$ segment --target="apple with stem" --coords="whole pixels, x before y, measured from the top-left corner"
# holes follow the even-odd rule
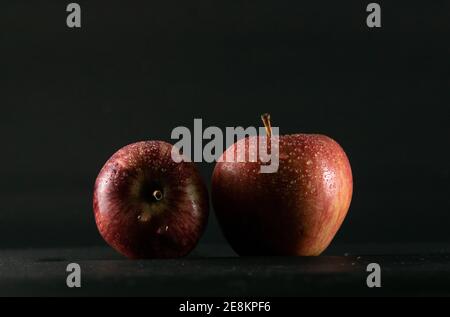
[[[267,138],[269,151],[271,146],[270,139],[271,133],[270,116],[266,113],[262,117],[268,136],[253,136],[239,140],[226,150],[216,164],[212,179],[212,194],[213,206],[224,235],[236,252],[241,255],[282,255],[309,256],[318,255],[324,251],[330,243],[344,220],[351,202],[353,186],[351,167],[348,158],[339,144],[327,136],[318,134],[296,134],[279,136],[278,150],[279,154],[279,167],[276,173],[260,173],[261,160],[240,162],[227,162],[225,158],[228,154],[245,155],[249,150],[249,138]]]
[[[177,164],[171,157],[172,145],[162,141],[145,141],[131,144],[120,149],[105,163],[98,176],[95,183],[93,202],[94,213],[97,226],[100,233],[107,243],[124,255],[131,258],[168,258],[184,256],[194,248],[203,232],[207,222],[209,207],[207,190],[193,162],[183,161]]]

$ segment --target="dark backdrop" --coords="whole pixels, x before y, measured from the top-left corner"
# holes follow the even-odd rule
[[[271,112],[274,125],[280,126],[282,133],[317,132],[332,135],[345,149],[352,164],[354,176],[354,198],[347,218],[334,243],[361,243],[450,242],[449,153],[450,1],[396,1],[382,2],[382,29],[368,29],[365,23],[367,1],[245,1],[241,0],[95,1],[78,1],[82,7],[82,29],[69,29],[65,26],[67,1],[31,1],[5,0],[0,4],[0,134],[1,140],[0,173],[0,246],[4,248],[91,245],[104,244],[96,230],[91,207],[92,186],[98,171],[109,156],[123,145],[142,139],[170,139],[171,129],[180,125],[192,127],[194,118],[203,118],[204,125],[229,126],[258,125],[261,112]],[[224,243],[213,214],[202,243]],[[205,179],[209,183],[213,164],[200,164]]]

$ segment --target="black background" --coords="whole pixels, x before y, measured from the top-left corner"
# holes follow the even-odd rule
[[[0,4],[0,132],[1,144],[0,167],[0,248],[104,245],[95,227],[91,204],[93,183],[100,168],[110,155],[125,144],[146,139],[170,140],[172,128],[182,125],[192,128],[194,118],[202,118],[205,126],[260,126],[259,115],[267,111],[272,114],[273,124],[280,127],[281,133],[318,132],[332,136],[344,147],[351,161],[354,177],[354,196],[349,214],[332,245],[450,242],[449,127],[450,51],[450,1],[382,1],[382,29],[369,29],[366,25],[366,1],[206,1],[78,1],[82,8],[82,29],[69,29],[66,25],[66,1],[6,1]],[[201,243],[224,243],[212,211],[209,226]],[[214,164],[199,164],[208,185]]]

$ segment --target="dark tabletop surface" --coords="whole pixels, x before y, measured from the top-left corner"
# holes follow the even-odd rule
[[[190,256],[181,259],[133,261],[125,259],[108,247],[52,249],[0,250],[0,295],[65,296],[107,295],[120,296],[134,295],[145,296],[278,296],[343,295],[450,295],[450,248],[441,246],[393,246],[389,249],[373,246],[347,248],[352,252],[345,252],[346,248],[331,248],[323,256],[310,258],[294,257],[236,257],[229,249],[216,245],[199,246]],[[73,261],[81,266],[81,288],[67,288],[66,283],[66,266]],[[367,287],[366,282],[367,275],[366,266],[373,262],[380,264],[382,287],[377,289]],[[363,253],[368,249],[372,253]]]

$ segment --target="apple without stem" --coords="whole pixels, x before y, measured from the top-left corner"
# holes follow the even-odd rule
[[[318,255],[325,250],[332,240],[343,221],[350,205],[353,185],[351,168],[347,157],[340,145],[327,136],[315,134],[294,134],[279,137],[279,170],[275,173],[260,173],[261,162],[227,162],[219,160],[214,169],[212,183],[212,193],[213,205],[224,235],[236,252],[241,255],[290,255],[307,256]],[[249,149],[249,138],[240,140],[231,146],[222,154],[222,158],[242,148],[248,153]],[[268,114],[262,116],[269,137],[270,133],[270,118]],[[237,146],[241,142],[245,142],[245,146]]]
[[[207,221],[209,207],[207,190],[194,164],[190,162],[177,163],[172,160],[171,155],[172,145],[162,141],[146,141],[128,145],[116,152],[105,164],[96,179],[94,193],[93,204],[96,223],[99,231],[108,244],[124,255],[131,258],[167,258],[183,256],[190,252],[197,243],[204,230]]]

